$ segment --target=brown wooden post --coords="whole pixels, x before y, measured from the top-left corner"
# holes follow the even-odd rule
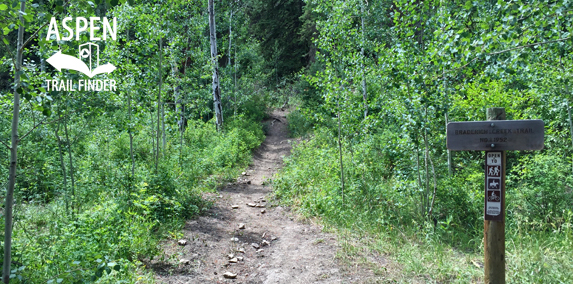
[[[484,264],[484,271],[485,275],[484,279],[486,284],[505,284],[505,177],[506,151],[500,151],[502,156],[501,171],[501,216],[500,220],[488,220],[487,208],[484,208],[484,253],[485,257]],[[488,108],[486,112],[487,120],[506,120],[505,108]],[[487,172],[486,173],[486,186],[485,194],[486,202],[483,206],[487,206],[488,191]],[[495,152],[495,143],[491,149]],[[488,167],[486,165],[486,172]]]

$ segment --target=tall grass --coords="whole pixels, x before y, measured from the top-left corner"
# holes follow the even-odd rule
[[[469,165],[452,177],[441,175],[438,181],[434,212],[431,219],[420,214],[420,193],[412,170],[415,166],[404,150],[407,140],[388,132],[374,134],[357,142],[344,142],[343,160],[346,179],[344,192],[342,192],[335,134],[325,128],[318,128],[311,137],[294,148],[291,156],[285,159],[285,166],[273,180],[276,197],[286,204],[293,205],[305,216],[319,216],[327,226],[340,235],[342,248],[341,259],[352,262],[358,261],[372,268],[381,279],[403,283],[483,283],[483,170],[478,163]],[[564,184],[569,184],[561,170],[562,166],[556,159],[539,157],[524,162],[523,172],[530,173],[532,168],[550,161],[550,170],[545,171],[543,180],[534,180],[515,172],[507,175],[513,190],[508,190],[508,201],[516,204],[508,207],[506,233],[507,283],[573,283],[572,209],[559,204],[550,204],[562,211],[532,210],[520,210],[525,202],[531,203],[539,198],[550,198],[554,195],[539,196],[540,192],[553,193],[548,180],[565,180]],[[541,215],[552,221],[540,227]],[[572,204],[569,195],[561,195],[565,200],[565,204]],[[385,264],[380,258],[389,259],[391,264]],[[374,252],[381,258],[368,257]],[[532,182],[536,187],[532,191]]]
[[[59,169],[59,160],[48,157],[44,162],[53,184],[62,189],[53,191],[51,201],[31,198],[29,192],[19,190],[13,239],[13,274],[11,283],[154,283],[152,274],[144,269],[144,263],[160,254],[159,240],[169,236],[168,232],[182,228],[184,221],[204,211],[210,204],[200,196],[205,191],[212,191],[222,182],[236,175],[251,159],[250,150],[258,146],[264,137],[260,123],[240,117],[228,120],[225,130],[221,133],[216,132],[214,124],[192,120],[183,137],[184,144],[180,144],[179,136],[174,136],[169,140],[156,172],[154,162],[152,135],[143,129],[134,137],[136,165],[135,177],[130,175],[131,169],[128,136],[111,130],[104,130],[117,138],[110,143],[104,135],[94,135],[82,141],[74,150],[76,185],[75,192],[65,191]]]

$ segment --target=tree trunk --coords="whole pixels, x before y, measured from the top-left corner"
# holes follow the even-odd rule
[[[165,104],[160,100],[161,104],[161,114],[162,134],[162,148],[163,154],[165,157],[166,145],[166,140],[165,121],[165,117],[164,108]],[[160,96],[161,98],[162,80],[162,39],[160,39],[160,53],[159,62],[160,70],[159,68],[160,79],[159,90]]]
[[[129,125],[128,130],[130,142],[130,147],[131,167],[131,174],[132,178],[134,178],[135,164],[133,149],[133,139],[132,124],[132,120],[131,101],[131,96],[129,90],[128,92],[128,117]]]
[[[58,133],[59,131],[60,125],[59,122],[54,132],[58,142],[58,147],[61,166],[63,178],[64,190],[64,197],[66,214],[68,215],[70,214],[69,209],[69,197],[67,183],[67,176],[64,158],[62,147],[62,142],[60,137]],[[59,118],[61,118],[61,114],[58,114]]]
[[[341,180],[342,198],[343,204],[344,202],[344,193],[345,189],[344,176],[344,170],[342,156],[341,136],[341,132],[340,103],[339,105],[340,97],[339,92],[337,92],[337,108],[338,132],[338,136],[339,156],[339,160],[341,176]]]
[[[232,41],[232,19],[233,13],[232,9],[230,14],[229,29],[229,44],[228,59],[228,63],[227,68],[231,67],[231,61]],[[235,91],[236,85],[236,58],[235,60],[235,67],[234,65],[235,71],[235,85],[233,86],[234,104],[233,102],[234,108],[234,112],[233,116],[236,116],[236,95]],[[229,69],[229,76],[231,79],[231,72],[233,72],[233,70]],[[236,55],[236,50],[235,52],[235,57]]]
[[[209,20],[210,34],[211,56],[212,66],[213,70],[212,83],[212,87],[214,102],[214,107],[216,118],[216,122],[217,130],[220,131],[222,130],[223,117],[222,116],[221,95],[219,77],[217,55],[216,31],[215,26],[215,16],[214,5],[213,0],[208,0]]]
[[[72,196],[72,200],[71,205],[72,212],[74,212],[75,206],[74,207],[76,197],[75,194],[75,185],[74,172],[72,156],[71,147],[71,142],[69,138],[68,131],[68,129],[66,121],[66,117],[64,117],[64,131],[68,148],[69,164],[69,173],[71,181]],[[79,213],[79,208],[77,212]]]
[[[232,19],[233,13],[232,9],[230,13],[229,28],[229,43],[228,60],[228,66],[232,65],[231,64],[231,57],[232,39]]]
[[[425,171],[425,181],[424,202],[424,213],[425,215],[427,211],[429,206],[429,198],[430,192],[429,181],[430,177],[429,176],[429,172],[428,163],[430,158],[429,153],[429,148],[428,137],[427,126],[425,123],[424,128],[424,135],[423,135],[425,151],[425,157],[424,161]],[[425,120],[427,124],[428,122],[427,111],[427,106],[425,106]]]
[[[156,143],[156,173],[158,169],[158,162],[160,150],[159,144],[160,142],[160,122],[161,118],[160,117],[161,113],[160,108],[161,110],[161,98],[162,76],[161,72],[162,64],[162,38],[160,38],[159,57],[159,76],[160,82],[158,90],[157,111],[157,122]]]
[[[570,129],[570,133],[572,144],[573,147],[573,124],[570,107],[568,98],[565,99],[568,115],[569,125]],[[565,88],[565,96],[569,96],[569,87],[566,83]],[[572,163],[572,172],[573,170],[573,161]],[[560,60],[561,62],[561,57]]]
[[[19,14],[20,25],[18,31],[17,53],[15,65],[14,94],[13,114],[12,123],[10,157],[9,178],[6,196],[5,211],[4,209],[5,219],[4,254],[2,281],[6,284],[9,283],[11,260],[11,248],[13,223],[12,222],[13,215],[14,191],[17,166],[17,148],[19,140],[18,135],[20,96],[18,89],[20,86],[20,75],[22,60],[24,28],[25,26],[24,20],[22,14],[25,14],[25,0],[20,1],[20,16]]]
[[[128,132],[130,140],[130,147],[131,167],[131,175],[133,181],[135,168],[135,163],[133,149],[133,132],[132,125],[133,127],[132,121],[131,100],[131,94],[130,90],[127,90],[128,98],[128,121],[129,125],[128,128]],[[127,41],[129,41],[129,29],[127,29]],[[131,78],[132,84],[133,82],[133,78]],[[128,197],[129,199],[129,195],[128,193]]]
[[[236,116],[238,104],[236,95],[237,91],[237,62],[236,58],[237,58],[236,50],[236,46],[235,44],[234,53],[235,60],[234,65],[234,86],[233,91],[235,104],[234,115]]]
[[[365,37],[364,32],[365,28],[364,21],[364,3],[362,3],[361,7],[362,13],[361,20],[362,34],[361,61],[362,83],[362,87],[364,106],[364,117],[366,120],[368,113],[367,91],[366,84],[365,73],[364,69],[365,53],[364,49],[365,41]]]

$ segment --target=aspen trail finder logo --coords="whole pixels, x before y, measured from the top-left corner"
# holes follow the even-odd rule
[[[76,57],[67,54],[63,54],[61,50],[57,52],[47,59],[47,62],[59,71],[63,69],[74,70],[82,73],[91,78],[99,74],[112,72],[117,68],[109,63],[100,65],[99,52],[99,45],[90,42],[79,45],[78,56]],[[46,86],[48,91],[116,91],[116,81],[112,79],[98,80],[85,80],[81,79],[76,81],[72,80],[46,80]],[[100,21],[100,17],[89,17],[90,41],[106,40],[109,34],[112,40],[116,40],[117,30],[117,20],[113,17],[113,29],[106,17],[103,17],[103,30],[95,24]],[[61,38],[55,18],[51,18],[50,24],[46,40],[58,40],[69,41],[74,37],[74,32],[68,24],[73,18],[67,16],[62,22],[63,27],[67,30],[68,35]],[[81,33],[87,31],[88,25],[88,19],[81,17],[77,17],[75,23],[75,38],[79,41]],[[96,32],[101,29],[103,33],[101,38],[96,36]]]

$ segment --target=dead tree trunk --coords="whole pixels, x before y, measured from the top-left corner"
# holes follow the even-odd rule
[[[214,5],[213,0],[208,0],[209,19],[210,35],[211,57],[213,71],[212,82],[212,87],[214,102],[214,107],[216,118],[217,131],[222,131],[223,116],[222,118],[221,94],[219,78],[217,48],[216,35],[215,20],[215,16]]]

